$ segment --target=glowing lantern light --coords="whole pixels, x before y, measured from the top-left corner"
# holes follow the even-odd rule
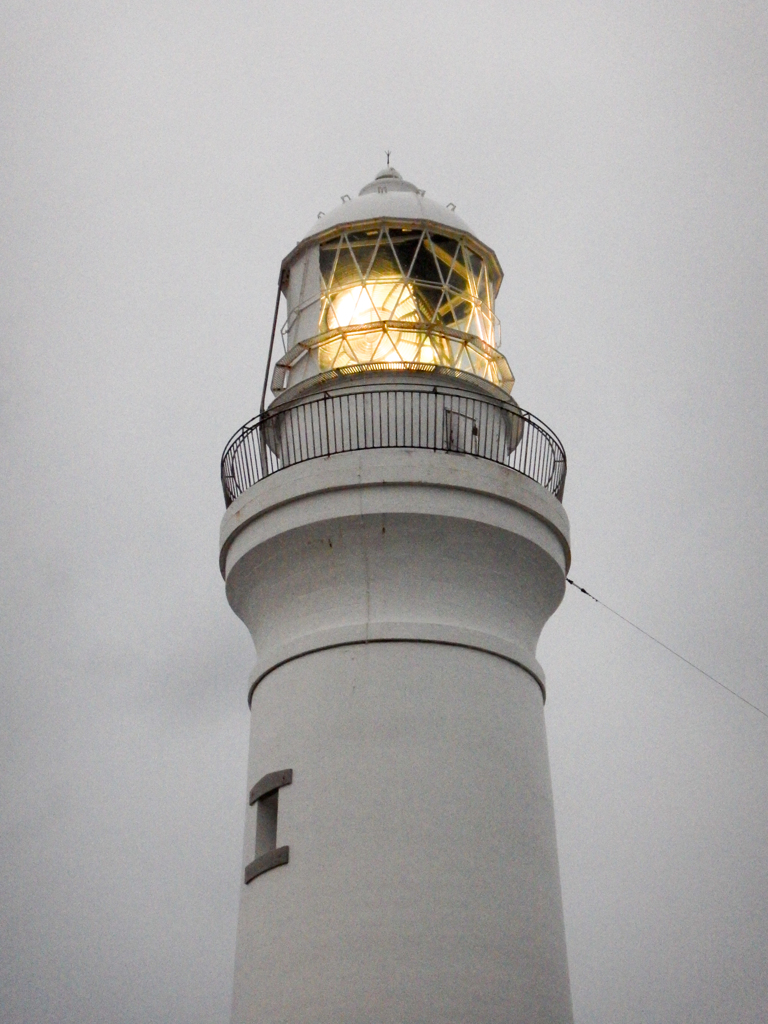
[[[494,253],[477,240],[453,212],[437,205],[390,167],[386,169],[352,201],[345,204],[320,223],[283,263],[284,289],[288,302],[288,318],[283,331],[287,351],[274,367],[273,390],[276,394],[328,371],[386,368],[442,368],[479,377],[509,393],[515,380],[498,346],[498,323],[494,310],[495,295],[502,277]]]

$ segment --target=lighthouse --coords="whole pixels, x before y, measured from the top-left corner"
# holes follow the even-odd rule
[[[567,462],[557,435],[512,398],[514,378],[503,352],[494,304],[503,275],[497,256],[456,213],[389,168],[318,221],[282,262],[262,410],[230,439],[221,461],[226,508],[220,534],[220,564],[230,605],[251,632],[257,659],[247,687],[251,724],[232,1022],[245,1024],[570,1024],[572,1015],[544,712],[547,682],[535,654],[541,630],[562,600],[570,556],[568,520],[562,504]]]

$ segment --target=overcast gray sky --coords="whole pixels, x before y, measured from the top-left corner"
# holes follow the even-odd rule
[[[217,563],[220,452],[229,435],[257,410],[279,262],[317,217],[372,178],[389,148],[399,171],[458,212],[497,253],[506,273],[499,300],[503,347],[517,379],[515,396],[560,434],[570,459],[565,501],[573,528],[574,578],[751,700],[768,710],[767,364],[766,337],[768,9],[762,2],[504,2],[357,3],[4,0],[0,62],[2,277],[0,415],[3,640],[0,748],[0,1020],[4,1024],[225,1024],[229,1015],[245,797],[250,639],[226,603]],[[550,686],[547,710],[573,996],[577,1024],[758,1024],[768,1005],[768,722],[572,590],[539,645]]]

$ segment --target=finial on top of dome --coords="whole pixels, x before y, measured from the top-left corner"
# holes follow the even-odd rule
[[[365,195],[374,192],[394,191],[401,192],[411,192],[418,193],[421,191],[413,184],[403,179],[402,175],[392,166],[388,165],[376,174],[375,178],[360,190],[360,195]]]

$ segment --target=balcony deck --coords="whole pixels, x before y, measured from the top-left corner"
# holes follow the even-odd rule
[[[566,451],[555,434],[534,415],[519,408],[514,402],[448,383],[430,385],[414,382],[380,385],[368,381],[304,395],[269,410],[245,423],[227,443],[221,461],[221,478],[227,507],[243,492],[266,477],[298,463],[352,451],[399,448],[436,450],[486,459],[532,479],[562,501],[566,475]]]

